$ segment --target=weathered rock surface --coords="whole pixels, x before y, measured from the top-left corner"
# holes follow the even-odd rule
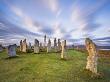
[[[87,37],[85,42],[86,44],[86,48],[88,52],[87,62],[86,69],[89,70],[94,73],[97,74],[97,61],[98,57],[95,43],[90,39],[88,38]]]

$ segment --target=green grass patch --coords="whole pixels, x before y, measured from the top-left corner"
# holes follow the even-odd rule
[[[60,58],[60,53],[47,53],[43,52],[39,54],[29,53],[25,53],[17,52],[18,57],[14,58],[5,59],[8,57],[6,51],[0,52],[0,82],[110,82],[110,58],[99,58],[98,69],[99,72],[103,74],[103,78],[92,78],[90,72],[84,70],[86,65],[86,59],[87,55],[84,53],[79,52],[74,50],[71,50],[67,51],[67,57],[66,61],[61,59]]]

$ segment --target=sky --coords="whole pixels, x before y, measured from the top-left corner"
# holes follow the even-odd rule
[[[55,38],[63,40],[67,40],[67,43],[70,44],[78,45],[80,44],[84,44],[84,42],[85,38],[89,37],[90,38],[98,45],[109,45],[110,47],[110,0],[0,0],[0,44],[7,45],[15,43],[18,44],[21,39],[25,39],[26,38],[28,42],[34,43],[34,39],[38,39],[41,42],[43,42],[43,38],[46,33],[47,37],[47,41],[50,38],[53,43],[53,41],[54,37]]]

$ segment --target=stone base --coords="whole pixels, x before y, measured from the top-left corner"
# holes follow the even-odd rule
[[[97,74],[97,57],[93,55],[94,56],[88,56],[87,58],[87,62],[86,69],[91,71],[93,73]]]
[[[34,47],[34,53],[39,53],[40,52],[39,47]]]
[[[87,74],[92,78],[94,79],[103,78],[104,76],[104,74],[102,73],[97,73],[97,74],[90,71],[91,70],[85,69],[84,70],[86,73]]]

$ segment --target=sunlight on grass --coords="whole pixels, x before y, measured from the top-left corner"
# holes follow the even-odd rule
[[[110,77],[110,58],[105,59],[103,58],[99,59],[99,63],[98,67],[99,72],[103,72],[104,73],[104,77],[100,79],[95,79],[91,78],[90,74],[86,71],[84,70],[86,65],[86,59],[87,55],[83,53],[73,50],[69,50],[67,54],[67,60],[61,60],[60,57],[60,53],[43,53],[39,54],[27,53],[22,53],[18,52],[17,54],[19,55],[17,58],[7,59],[7,55],[5,51],[1,52],[0,55],[0,82],[110,82],[109,75]]]

